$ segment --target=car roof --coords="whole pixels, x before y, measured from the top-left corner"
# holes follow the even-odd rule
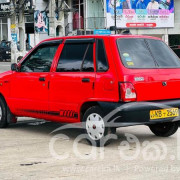
[[[151,36],[137,35],[131,35],[127,34],[123,35],[122,34],[119,34],[115,35],[87,35],[71,36],[66,36],[62,37],[50,38],[43,41],[42,42],[57,40],[64,39],[80,39],[95,38],[99,38],[106,39],[108,38],[113,39],[128,38],[144,38],[151,39],[162,40],[162,39],[155,37]]]

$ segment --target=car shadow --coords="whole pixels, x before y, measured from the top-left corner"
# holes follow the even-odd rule
[[[74,126],[72,128],[66,124],[59,123],[47,121],[36,119],[30,119],[26,120],[21,120],[16,123],[17,124],[12,124],[7,128],[9,129],[20,130],[18,131],[28,132],[26,131],[36,134],[42,134],[43,136],[52,137],[55,135],[59,134],[63,134],[69,137],[72,142],[72,144],[75,139],[77,139],[75,138],[83,133],[83,129],[79,127],[73,128]],[[149,141],[151,142],[160,140],[164,140],[164,138],[155,136],[149,129],[148,127],[140,125],[143,129],[139,132],[140,126],[137,131],[136,128],[139,126],[117,128],[116,134],[115,135],[115,139],[111,139],[110,142],[107,147],[115,147],[119,146],[121,142],[126,141],[127,141],[127,137],[128,135],[132,135],[137,138],[140,144],[141,144],[145,141]],[[89,144],[84,140],[80,142],[85,145]],[[172,136],[168,138],[176,138]]]
[[[83,130],[80,127],[74,128],[73,124],[72,127],[66,124],[54,122],[37,119],[29,119],[28,117],[28,120],[18,120],[17,123],[13,124],[11,124],[8,128],[8,129],[12,129],[22,131],[28,131],[33,133],[40,134],[47,136],[53,136],[59,133],[64,134],[70,137],[71,138],[75,138],[82,133]],[[66,128],[64,127],[67,126]]]

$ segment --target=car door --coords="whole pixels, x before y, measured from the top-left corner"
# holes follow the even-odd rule
[[[67,39],[62,46],[62,50],[55,72],[51,73],[50,82],[49,96],[50,110],[52,113],[52,118],[62,121],[75,122],[79,120],[78,108],[80,104],[93,98],[94,96],[95,69],[94,66],[95,59],[94,58],[94,41],[96,40],[92,39]]]
[[[18,115],[28,116],[35,117],[45,117],[48,113],[48,95],[49,79],[49,75],[54,57],[59,45],[63,41],[53,41],[49,42],[45,42],[41,44],[34,50],[27,57],[20,65],[19,72],[14,72],[10,83],[11,87],[10,90],[10,94],[9,101],[11,104],[10,106],[12,107],[11,111]]]

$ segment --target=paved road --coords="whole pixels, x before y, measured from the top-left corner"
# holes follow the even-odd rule
[[[85,141],[81,141],[78,146],[78,151],[83,158],[79,156],[73,148],[73,144],[76,137],[81,134],[81,130],[69,129],[50,134],[52,131],[61,126],[61,124],[21,118],[19,122],[6,129],[0,129],[0,179],[13,179],[24,180],[28,179],[33,180],[41,179],[45,180],[54,179],[69,179],[67,180],[94,179],[102,180],[121,179],[125,180],[132,179],[149,179],[154,180],[175,179],[179,179],[180,173],[180,155],[177,160],[177,152],[180,151],[180,143],[177,142],[177,134],[169,138],[162,138],[156,137],[149,131],[148,127],[142,126],[123,128],[119,128],[117,131],[118,140],[114,140],[103,150],[94,148],[96,156],[92,157],[91,147]],[[124,143],[120,145],[120,143],[126,140],[125,133],[129,133],[134,135],[139,139],[139,144],[131,143],[127,148]],[[52,138],[59,133],[64,134],[69,137]],[[54,156],[50,152],[49,146],[59,155]],[[162,160],[152,160],[159,153]],[[56,158],[60,158],[64,155],[68,155],[67,159],[61,160]],[[125,159],[137,155],[136,159],[130,160]],[[57,140],[54,144],[48,145],[52,142],[52,139]],[[180,139],[180,131],[178,131],[179,141]],[[136,148],[140,145],[140,149]],[[152,143],[148,145],[149,141]]]
[[[148,127],[142,126],[123,128],[119,128],[117,131],[117,139],[112,141],[104,150],[99,148],[93,148],[93,153],[91,152],[92,148],[84,141],[80,142],[77,148],[73,147],[74,141],[79,134],[83,131],[75,129],[69,129],[50,134],[54,130],[62,126],[58,123],[46,122],[35,119],[27,118],[19,118],[18,123],[13,125],[6,129],[0,129],[0,180],[9,179],[28,180],[26,179],[34,180],[41,179],[45,180],[54,179],[62,179],[75,180],[86,179],[102,180],[121,179],[125,180],[132,179],[149,179],[154,180],[175,179],[179,179],[180,173],[180,129],[177,134],[169,138],[165,138],[155,137],[150,131]],[[0,73],[10,69],[10,63],[0,62]],[[131,137],[129,146],[126,146],[128,142],[125,136],[125,133],[134,134],[138,141],[133,141],[134,137],[132,135]],[[66,136],[59,138],[54,136],[60,133],[66,135]],[[61,160],[59,159],[67,155],[67,159]],[[133,160],[126,160],[131,157]],[[93,157],[92,154],[96,154]]]
[[[0,62],[0,73],[10,70],[11,63],[9,62]]]

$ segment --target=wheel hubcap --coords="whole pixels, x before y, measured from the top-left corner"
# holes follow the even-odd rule
[[[92,140],[98,140],[102,138],[104,134],[105,129],[105,125],[103,119],[99,114],[94,113],[90,115],[89,115],[86,122],[86,129],[89,136]]]

